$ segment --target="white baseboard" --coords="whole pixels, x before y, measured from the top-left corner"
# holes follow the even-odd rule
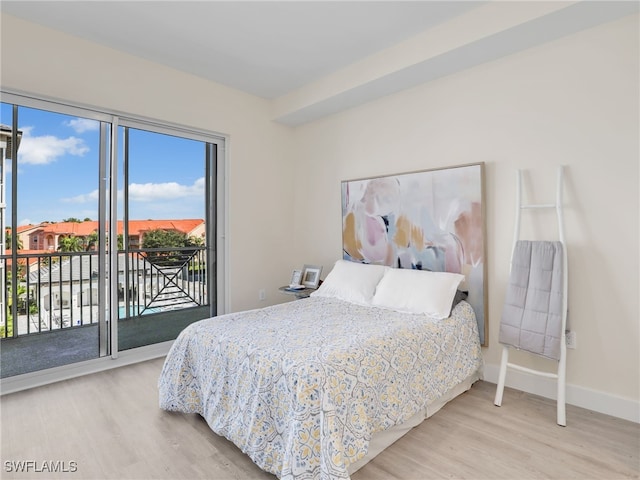
[[[105,357],[30,373],[5,378],[0,381],[0,395],[3,395],[60,381],[127,365],[166,356],[174,341],[160,343],[119,352],[117,358]]]
[[[627,398],[614,395],[604,392],[598,391],[575,385],[566,384],[566,402],[569,404],[630,421],[640,424],[640,402]],[[555,400],[557,397],[556,384],[555,380],[537,376],[528,373],[509,369],[506,375],[505,386]],[[484,380],[497,384],[500,365],[484,364]]]

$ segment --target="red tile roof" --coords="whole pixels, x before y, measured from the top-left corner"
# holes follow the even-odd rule
[[[129,235],[138,235],[142,232],[159,229],[166,230],[176,230],[184,233],[188,233],[192,231],[205,221],[201,219],[183,219],[179,220],[129,220]],[[118,222],[118,233],[122,233],[122,222]]]
[[[177,220],[129,220],[129,235],[139,235],[144,232],[158,229],[179,231],[188,234],[204,222],[202,219],[181,219]],[[75,222],[69,222],[47,223],[41,224],[37,230],[41,231],[45,234],[87,236],[93,232],[98,230],[98,221],[86,221],[81,223]],[[123,225],[122,221],[118,221],[118,234],[123,233]]]
[[[98,229],[98,221],[88,221],[83,223],[71,222],[67,222],[47,223],[41,224],[37,230],[46,234],[63,235],[87,236]]]
[[[40,225],[27,224],[29,225],[24,225],[18,226],[16,230],[17,230],[18,234],[19,234],[28,230],[37,228]],[[8,227],[6,228],[10,230],[10,227]]]

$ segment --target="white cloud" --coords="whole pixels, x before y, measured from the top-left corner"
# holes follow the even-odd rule
[[[78,195],[73,197],[63,198],[60,200],[66,203],[84,203],[94,201],[98,201],[99,197],[99,190],[97,189],[89,193],[85,194]]]
[[[204,177],[198,179],[191,185],[182,185],[176,182],[158,183],[150,183],[142,184],[132,183],[129,187],[129,197],[131,201],[150,202],[160,200],[176,200],[174,199],[196,196],[203,196],[204,192],[205,182]]]
[[[19,161],[22,163],[39,165],[52,163],[60,157],[68,154],[78,156],[82,156],[89,151],[83,140],[72,136],[65,139],[58,138],[52,135],[36,136],[31,136],[31,131],[33,127],[24,127],[19,152]]]
[[[84,118],[76,118],[64,123],[66,125],[74,129],[76,133],[83,133],[87,131],[97,131],[99,128],[99,123],[97,120],[93,120]]]
[[[22,219],[24,220],[19,221],[18,226],[32,225],[32,221],[28,218]]]
[[[129,187],[129,198],[131,202],[148,202],[170,200],[189,197],[204,197],[205,179],[203,177],[198,179],[191,185],[182,185],[176,182],[138,184],[133,182]],[[98,199],[99,192],[97,189],[88,193],[62,199],[63,202],[70,203],[77,203],[96,202]],[[123,199],[123,192],[119,189],[118,194],[119,199]]]

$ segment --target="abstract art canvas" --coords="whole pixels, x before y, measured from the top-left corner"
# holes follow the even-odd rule
[[[481,342],[486,347],[487,340],[484,188],[484,163],[467,165],[371,178],[342,181],[343,257],[351,261],[405,268],[462,273],[467,277],[460,289],[469,291],[467,300],[476,311]]]

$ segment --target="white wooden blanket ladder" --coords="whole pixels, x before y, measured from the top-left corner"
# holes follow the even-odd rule
[[[495,406],[501,406],[507,370],[508,368],[548,378],[557,379],[557,425],[566,426],[566,397],[565,393],[566,387],[566,331],[568,287],[568,263],[564,230],[564,223],[562,207],[563,201],[563,167],[559,166],[557,174],[556,202],[552,204],[522,204],[522,175],[519,169],[517,173],[516,204],[516,219],[512,255],[520,235],[520,221],[522,210],[527,209],[555,209],[558,223],[559,240],[562,245],[562,257],[563,279],[562,284],[563,294],[560,357],[558,362],[557,373],[552,373],[533,369],[508,362],[510,346],[503,345],[502,355],[497,388],[494,402]]]

